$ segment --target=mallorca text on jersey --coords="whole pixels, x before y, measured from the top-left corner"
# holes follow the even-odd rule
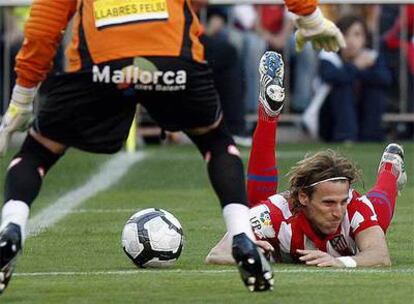
[[[158,70],[146,70],[136,66],[131,65],[120,69],[113,69],[110,65],[102,66],[94,65],[92,71],[93,82],[108,83],[112,83],[117,84],[119,88],[133,87],[137,90],[154,91],[181,91],[186,89],[187,77],[187,72],[184,70],[175,70],[177,71],[166,70],[162,71]]]

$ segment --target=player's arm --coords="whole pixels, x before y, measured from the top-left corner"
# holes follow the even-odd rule
[[[231,253],[231,240],[228,233],[226,233],[220,241],[212,248],[208,254],[205,259],[205,264],[226,265],[235,264],[235,261]]]
[[[324,17],[318,6],[318,0],[284,0],[289,11],[296,15],[295,22],[298,29],[295,34],[296,48],[297,51],[302,51],[306,42],[310,41],[314,49],[319,50],[323,49],[327,51],[337,51],[341,48],[345,47],[345,41],[343,35],[334,23]]]
[[[389,253],[384,234],[380,226],[372,226],[362,231],[356,236],[355,240],[358,247],[359,251],[355,256],[334,257],[325,252],[318,250],[298,250],[298,253],[302,255],[299,259],[310,266],[327,267],[348,267],[352,268],[356,267],[383,266],[390,266],[391,264]]]
[[[220,241],[212,248],[208,254],[205,259],[205,263],[207,264],[224,265],[228,265],[235,264],[235,261],[231,253],[231,245],[232,241],[227,232]],[[255,242],[265,253],[274,252],[273,246],[268,242],[264,240],[256,240]]]
[[[29,126],[33,108],[33,102],[36,92],[38,84],[43,81],[52,66],[53,59],[62,36],[62,32],[75,12],[77,1],[73,0],[35,0],[32,5],[30,15],[25,27],[25,35],[23,44],[16,58],[16,62],[15,69],[17,76],[16,84],[12,92],[10,104],[8,109],[4,115],[0,127],[0,157],[5,154],[12,134],[17,131],[23,131]]]
[[[299,16],[304,16],[309,15],[314,12],[317,8],[318,4],[318,0],[285,0],[285,3],[289,11]]]
[[[356,244],[359,249],[359,251],[356,255],[352,257],[355,261],[358,266],[391,266],[391,262],[387,244],[383,230],[378,226],[372,226],[360,232],[355,238]]]
[[[272,237],[274,238],[276,233],[272,227],[280,225],[280,221],[278,216],[282,216],[275,210],[274,210],[271,202],[266,201],[250,209],[250,219],[251,225],[257,240],[255,242],[266,254],[270,254],[274,252],[273,246],[268,242]],[[205,260],[206,264],[216,264],[221,265],[230,264],[234,264],[235,262],[232,256],[231,248],[232,244],[232,240],[227,232],[222,239],[210,250]],[[271,216],[270,212],[273,212],[273,216]],[[269,215],[264,218],[264,214]]]
[[[16,58],[15,70],[17,74],[17,84],[26,88],[32,88],[45,79],[47,73],[51,70],[53,61],[58,47],[62,38],[62,34],[76,10],[77,1],[71,0],[57,0],[53,1],[47,0],[35,0],[32,5],[29,18],[25,24],[24,41],[22,46]]]
[[[378,223],[377,215],[374,207],[371,201],[365,196],[358,197],[354,191],[354,198],[349,205],[348,211],[352,218],[350,218],[351,228],[355,236],[355,242],[359,250],[359,251],[353,258],[358,266],[390,266],[391,262],[387,245],[384,233]]]
[[[356,236],[355,240],[358,247],[359,251],[355,256],[334,257],[325,252],[317,250],[298,250],[298,253],[303,255],[299,259],[303,261],[308,265],[322,267],[349,267],[353,268],[355,267],[384,266],[390,266],[391,262],[388,249],[383,231],[379,226],[372,226],[362,231]]]

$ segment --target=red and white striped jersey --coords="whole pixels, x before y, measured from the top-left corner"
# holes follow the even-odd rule
[[[358,249],[355,243],[355,236],[360,232],[372,226],[378,225],[377,218],[373,205],[366,196],[362,196],[352,189],[351,191],[346,213],[342,222],[335,233],[322,237],[315,232],[309,221],[302,212],[292,214],[290,206],[287,200],[282,195],[278,194],[272,196],[260,204],[250,209],[251,223],[257,238],[266,240],[272,244],[276,251],[275,260],[281,262],[298,262],[299,255],[295,252],[298,249],[320,250],[326,252],[335,257],[355,255]]]

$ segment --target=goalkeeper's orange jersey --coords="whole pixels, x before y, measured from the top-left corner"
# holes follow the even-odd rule
[[[97,64],[114,60],[139,56],[165,56],[186,57],[199,62],[204,61],[204,49],[198,38],[202,33],[202,28],[197,17],[191,9],[190,0],[38,0],[34,0],[29,18],[25,27],[25,38],[21,49],[16,58],[17,83],[25,87],[32,87],[43,81],[50,69],[63,33],[69,22],[73,17],[73,27],[71,41],[66,51],[68,62],[67,72],[72,72],[80,70],[87,64]],[[307,15],[314,11],[317,5],[317,0],[285,0],[289,10],[300,15]]]

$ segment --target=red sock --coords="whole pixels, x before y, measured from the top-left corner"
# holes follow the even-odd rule
[[[271,117],[267,115],[261,105],[259,105],[259,117],[253,137],[253,141],[249,159],[248,168],[247,185],[248,199],[250,206],[253,206],[268,198],[268,197],[277,193],[278,177],[278,171],[276,165],[276,134],[278,117]]]
[[[397,180],[398,176],[396,176],[393,170],[393,163],[385,163],[378,174],[376,183],[374,187],[367,193],[367,196],[370,200],[373,205],[377,215],[379,224],[385,233],[389,226],[391,222],[394,212],[397,194]]]

